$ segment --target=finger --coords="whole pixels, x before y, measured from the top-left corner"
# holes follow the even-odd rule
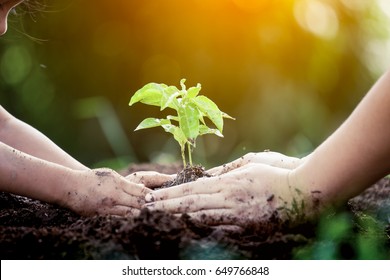
[[[136,208],[140,209],[145,203],[145,194],[151,191],[144,187],[140,187],[134,184],[129,188],[132,189],[138,188],[140,190],[128,192],[125,188],[104,195],[99,203],[104,209],[104,207],[108,208],[116,206],[122,206]]]
[[[212,175],[221,174],[222,170],[225,168],[226,164],[223,164],[223,165],[211,168],[206,171],[208,173]]]
[[[140,209],[144,206],[145,202],[145,200],[144,196],[134,196],[126,194],[125,194],[120,197],[120,198],[115,201],[114,201],[113,205],[118,206],[122,206],[135,208]]]
[[[142,184],[131,183],[127,181],[126,181],[123,187],[123,191],[127,194],[131,196],[136,196],[143,197],[147,194],[151,192],[151,189],[150,189],[146,187]]]
[[[146,187],[151,188],[160,187],[165,183],[168,181],[173,180],[176,175],[172,175],[164,174],[153,171],[144,171],[140,172],[136,172],[126,176],[126,179],[130,180],[132,182],[140,184],[144,184]]]
[[[149,192],[145,197],[146,202],[153,202],[161,200],[165,200],[187,196],[193,194],[212,194],[219,193],[223,191],[229,192],[229,190],[236,189],[238,185],[245,186],[245,181],[248,181],[248,173],[253,172],[253,168],[260,166],[266,167],[266,165],[253,163],[250,163],[243,166],[239,167],[228,173],[218,176],[203,178],[201,178],[195,181],[168,188],[161,189]]]
[[[149,193],[144,197],[147,202],[151,202],[155,201],[175,198],[193,194],[207,194],[220,192],[222,190],[222,186],[216,182],[220,181],[220,177],[212,177],[208,178],[201,178],[195,181],[168,188],[161,189],[153,191]]]
[[[266,151],[267,152],[263,152],[254,154],[253,158],[251,161],[255,163],[261,163],[265,164],[282,168],[290,169],[295,167],[295,166],[299,160],[298,158],[290,157],[280,153],[276,152]]]
[[[148,209],[153,210],[159,210],[169,212],[174,214],[179,213],[195,212],[207,209],[223,209],[231,207],[231,203],[221,195],[215,194],[196,194],[194,195],[190,195],[183,197],[166,200],[147,203],[145,205]]]
[[[215,176],[224,174],[242,166],[246,164],[247,162],[247,161],[244,156],[240,158],[235,160],[229,163],[213,168],[209,169],[207,172]]]

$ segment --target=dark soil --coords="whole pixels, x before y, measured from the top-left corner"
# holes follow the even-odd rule
[[[203,167],[199,165],[191,166],[187,165],[184,169],[177,173],[177,175],[174,180],[166,182],[167,183],[163,184],[161,188],[165,188],[174,186],[186,183],[195,181],[200,178],[205,177],[211,177],[211,175],[206,172],[204,167]]]
[[[299,253],[318,244],[326,243],[324,233],[318,234],[319,224],[308,222],[292,228],[279,225],[274,221],[261,225],[249,225],[243,228],[233,227],[212,227],[192,221],[186,214],[178,217],[162,212],[143,210],[139,216],[133,218],[102,216],[82,217],[66,209],[38,201],[5,193],[0,193],[0,259],[7,259],[291,259],[299,257],[314,258],[314,255],[303,255]],[[357,240],[370,242],[375,239],[383,251],[373,258],[390,258],[390,221],[390,179],[385,178],[355,198],[350,200],[344,208],[321,219],[321,223],[333,220],[338,215],[347,213],[347,221],[351,229],[349,235],[343,239],[337,238],[330,234],[333,246],[340,249],[336,257],[343,259],[354,259],[362,257],[355,247]],[[154,170],[165,173],[177,173],[180,166],[133,165],[126,170],[126,174],[142,170]],[[363,222],[368,219],[372,222],[368,225]]]

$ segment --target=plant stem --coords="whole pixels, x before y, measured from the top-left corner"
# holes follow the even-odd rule
[[[188,151],[189,163],[191,167],[192,165],[192,156],[191,151],[192,153],[191,148],[191,147],[190,143],[187,143],[187,147]]]
[[[187,167],[186,166],[185,151],[185,145],[184,145],[182,146],[181,147],[181,153],[183,164],[183,168]]]

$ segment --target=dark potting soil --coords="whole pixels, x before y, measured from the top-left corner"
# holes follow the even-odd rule
[[[144,210],[136,217],[120,217],[104,216],[82,217],[66,209],[39,201],[6,193],[0,193],[0,259],[7,259],[292,259],[298,257],[297,252],[314,244],[324,242],[318,234],[318,223],[308,222],[295,227],[285,227],[273,221],[260,225],[249,225],[239,228],[234,226],[212,227],[193,221],[188,215],[174,216],[164,212]],[[337,256],[343,259],[353,259],[359,257],[358,249],[354,248],[354,240],[362,237],[371,240],[373,236],[382,242],[381,246],[384,251],[380,258],[390,258],[390,178],[384,178],[358,196],[350,200],[341,211],[346,214],[353,230]],[[170,174],[178,172],[181,166],[169,166],[145,164],[129,165],[129,169],[121,173],[128,174],[142,170],[153,170]],[[364,223],[368,218],[371,222],[371,231]],[[331,220],[337,213],[322,218]]]
[[[178,172],[177,171],[177,176],[172,180],[165,183],[161,186],[161,188],[165,188],[174,186],[186,183],[195,181],[200,178],[205,177],[211,177],[211,175],[206,172],[204,167],[199,165],[195,165],[193,166],[187,165],[186,167]]]

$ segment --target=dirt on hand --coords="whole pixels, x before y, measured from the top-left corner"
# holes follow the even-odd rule
[[[298,253],[304,251],[323,241],[318,234],[319,223],[307,222],[293,228],[277,224],[273,221],[260,225],[249,224],[243,227],[231,226],[223,226],[211,227],[192,220],[188,215],[176,216],[164,212],[144,210],[136,217],[120,217],[104,216],[82,217],[64,208],[27,198],[6,193],[0,193],[0,259],[294,259],[303,255]],[[358,196],[350,200],[341,211],[347,213],[352,227],[351,237],[341,243],[338,258],[345,259],[359,258],[359,250],[353,246],[359,238],[365,237],[380,236],[385,253],[381,258],[390,258],[389,224],[390,210],[390,179],[385,178]],[[144,164],[131,166],[121,174],[128,174],[142,170],[150,170],[170,174],[179,173],[180,166],[168,166]],[[370,216],[377,227],[370,231],[360,222]],[[332,219],[331,215],[323,219]]]

